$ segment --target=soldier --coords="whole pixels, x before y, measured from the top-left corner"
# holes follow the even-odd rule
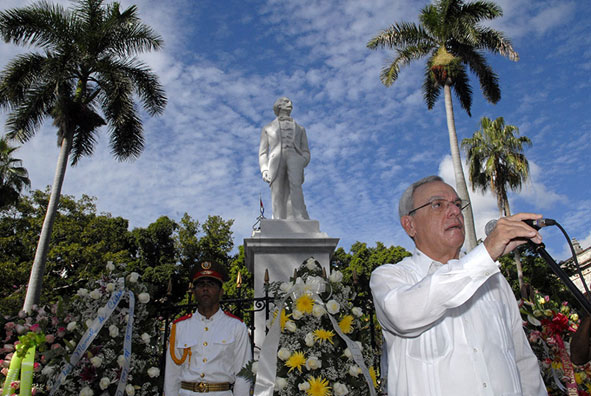
[[[240,319],[221,310],[219,303],[223,293],[222,285],[226,278],[225,271],[221,265],[205,261],[200,264],[193,278],[193,292],[198,305],[197,311],[176,320],[172,325],[168,351],[166,355],[166,366],[164,388],[164,396],[197,396],[196,393],[209,393],[213,396],[246,396],[250,394],[250,383],[245,379],[236,375],[251,359],[251,350],[247,327]]]

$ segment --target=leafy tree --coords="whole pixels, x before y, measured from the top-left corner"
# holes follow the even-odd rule
[[[442,90],[444,91],[446,113],[452,160],[454,167],[457,191],[461,199],[469,202],[469,196],[463,172],[456,131],[451,93],[453,89],[462,107],[471,115],[472,93],[466,66],[478,77],[485,98],[492,103],[496,103],[500,100],[501,94],[497,76],[487,62],[482,51],[485,50],[505,56],[512,60],[518,61],[518,55],[514,50],[510,41],[500,32],[488,27],[481,26],[479,21],[492,19],[502,16],[502,9],[493,2],[484,0],[465,3],[461,0],[438,0],[423,8],[419,17],[419,25],[406,22],[396,23],[370,40],[367,45],[370,49],[387,47],[396,50],[396,57],[392,63],[381,71],[381,81],[387,86],[392,85],[397,78],[401,67],[421,58],[428,57],[423,85],[423,92],[428,108],[432,109]],[[465,210],[465,219],[469,250],[476,246],[476,240],[472,210],[469,205]]]
[[[134,100],[137,95],[149,115],[161,114],[166,104],[165,95],[156,75],[135,56],[140,53],[161,48],[162,40],[153,30],[139,20],[136,7],[132,6],[121,12],[119,2],[103,6],[103,0],[78,0],[70,10],[44,1],[27,7],[0,11],[0,34],[5,41],[18,45],[39,47],[42,51],[16,56],[0,74],[0,106],[11,111],[7,119],[8,137],[24,143],[33,137],[44,119],[50,117],[57,128],[58,142],[60,149],[52,191],[37,248],[24,306],[27,311],[39,300],[46,259],[68,159],[74,166],[82,157],[92,155],[98,128],[107,124],[113,156],[120,160],[139,156],[143,148],[143,128]]]
[[[131,253],[135,248],[129,234],[127,220],[107,214],[97,215],[94,199],[85,195],[76,201],[72,196],[62,195],[58,207],[50,249],[47,256],[47,270],[45,274],[46,285],[41,296],[40,303],[55,302],[59,296],[75,294],[78,287],[89,280],[98,279],[105,274],[105,264],[109,261],[120,263],[130,262],[132,258]],[[14,207],[0,213],[0,303],[5,314],[14,314],[21,308],[27,282],[30,272],[38,236],[41,229],[50,192],[35,190],[28,196],[23,196]]]
[[[480,123],[480,129],[474,133],[472,137],[463,139],[462,146],[466,151],[469,165],[469,176],[473,191],[477,189],[484,191],[491,190],[496,196],[500,216],[510,216],[511,214],[507,193],[508,189],[519,190],[528,177],[529,173],[529,163],[523,152],[524,145],[531,146],[531,140],[525,136],[519,136],[519,131],[517,127],[512,125],[506,125],[502,116],[493,121],[486,117],[482,117]],[[523,287],[523,272],[519,254],[516,250],[513,254],[517,271],[520,289]]]
[[[26,169],[22,165],[22,161],[11,156],[19,147],[11,147],[4,136],[0,140],[0,210],[7,207],[12,204],[16,203],[22,190],[30,187],[31,183]]]
[[[525,136],[519,136],[519,129],[512,125],[506,125],[502,116],[493,121],[486,117],[482,117],[480,123],[480,129],[474,133],[472,137],[463,139],[462,146],[466,151],[469,168],[469,175],[473,191],[477,189],[484,191],[490,190],[497,196],[497,205],[501,216],[509,216],[511,212],[507,195],[508,190],[519,190],[528,177],[529,173],[529,163],[523,152],[525,146],[531,146],[531,140]]]

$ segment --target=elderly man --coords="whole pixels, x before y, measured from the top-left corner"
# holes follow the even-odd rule
[[[530,347],[522,328],[522,321],[512,290],[500,272],[496,259],[529,240],[541,244],[541,235],[521,220],[542,218],[540,215],[523,213],[500,219],[494,229],[483,243],[463,257],[459,258],[465,235],[462,210],[467,204],[462,202],[453,188],[436,176],[430,176],[411,185],[400,198],[399,209],[401,225],[417,246],[413,255],[394,265],[384,264],[373,271],[370,283],[377,314],[387,346],[388,368],[388,394],[392,396],[417,395],[441,396],[508,395],[547,395],[539,370],[538,362]]]
[[[206,262],[200,264],[193,278],[193,292],[198,304],[197,312],[176,320],[172,327],[166,359],[164,390],[164,396],[196,396],[203,393],[214,396],[250,396],[250,383],[236,374],[251,360],[251,351],[247,328],[241,320],[228,313],[221,311],[219,303],[223,293],[222,284],[226,278],[224,269],[220,264]]]
[[[277,118],[263,128],[261,134],[259,152],[259,163],[263,180],[270,184],[271,192],[273,219],[309,219],[304,200],[302,185],[304,181],[304,169],[310,161],[310,153],[305,129],[294,121],[290,116],[293,106],[291,100],[286,97],[280,97],[275,103],[273,109]]]

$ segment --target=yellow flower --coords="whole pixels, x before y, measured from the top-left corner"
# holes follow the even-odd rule
[[[373,366],[370,366],[369,371],[370,376],[372,380],[375,389],[376,388],[377,390],[378,386],[377,379],[377,375],[375,370]]]
[[[554,370],[561,369],[562,369],[562,363],[559,361],[552,361],[551,366],[552,364],[552,368],[556,369]]]
[[[285,365],[291,368],[287,371],[290,372],[295,368],[297,368],[301,374],[302,370],[301,367],[305,365],[306,361],[306,359],[303,352],[295,351],[289,358],[286,362]]]
[[[353,330],[353,325],[352,327],[353,322],[353,318],[351,315],[347,315],[343,317],[339,323],[340,328],[343,333],[348,334],[352,332]]]
[[[283,331],[288,320],[291,315],[292,314],[286,314],[285,310],[284,309],[281,311],[280,322],[281,331]]]
[[[309,381],[310,387],[305,393],[309,396],[330,396],[331,394],[330,388],[327,380],[320,377],[310,377]]]
[[[545,302],[546,302],[544,297],[539,297],[538,299],[538,303],[541,305],[545,304]]]
[[[301,312],[309,314],[311,314],[313,310],[314,305],[314,301],[309,295],[305,294],[301,295],[296,301],[296,309]]]
[[[584,375],[585,377],[584,373],[575,373],[575,381],[577,384],[581,384],[585,378]]]
[[[330,330],[319,329],[314,331],[314,339],[321,342],[328,341],[333,345],[332,338],[335,334],[332,330]]]

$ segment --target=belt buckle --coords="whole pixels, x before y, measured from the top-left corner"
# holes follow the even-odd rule
[[[207,391],[207,384],[203,382],[198,382],[200,383],[195,384],[195,391],[202,393],[208,392]]]

